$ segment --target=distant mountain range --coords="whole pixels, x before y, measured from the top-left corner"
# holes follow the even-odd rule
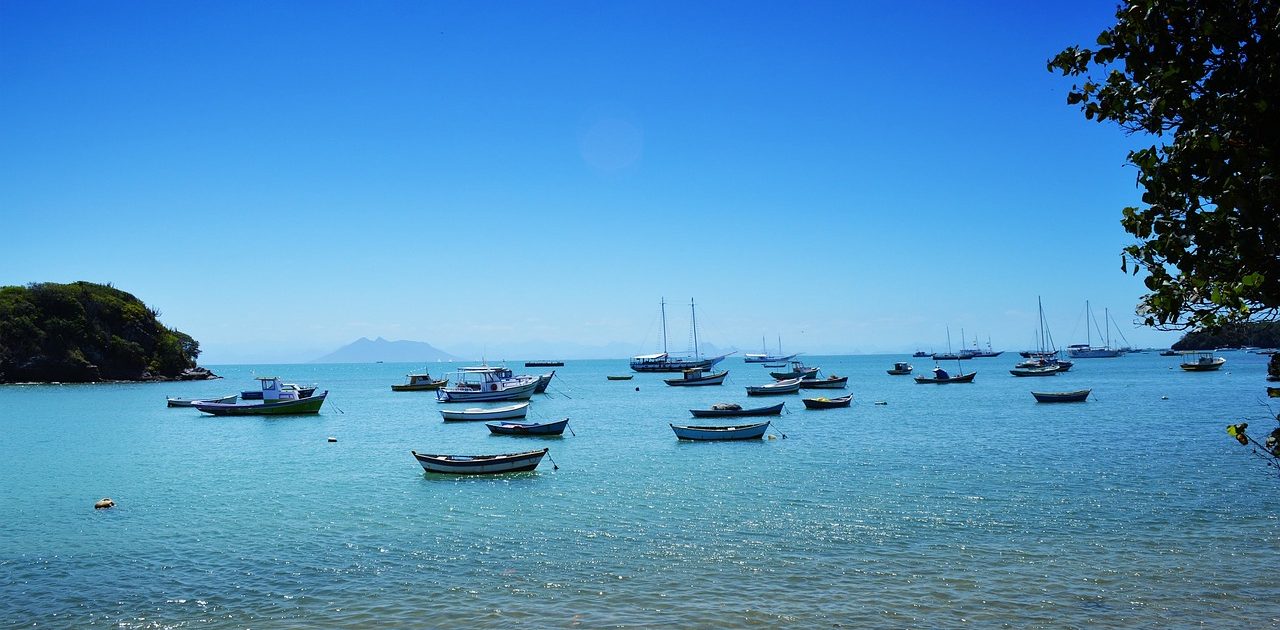
[[[459,360],[458,357],[438,349],[428,343],[408,340],[390,341],[378,336],[376,339],[361,338],[329,354],[312,361],[314,363],[366,363],[382,361],[387,362],[426,362]]]

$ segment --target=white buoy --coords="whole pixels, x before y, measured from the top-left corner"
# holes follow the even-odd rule
[[[114,507],[116,504],[112,499],[108,497],[104,497],[95,503],[94,508],[97,509],[106,509]]]

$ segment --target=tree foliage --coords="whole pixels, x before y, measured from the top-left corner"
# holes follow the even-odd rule
[[[1067,103],[1079,106],[1087,119],[1115,123],[1128,132],[1152,139],[1152,145],[1129,152],[1128,159],[1137,169],[1144,207],[1124,207],[1121,225],[1138,240],[1122,253],[1122,269],[1146,272],[1146,293],[1139,308],[1147,324],[1169,329],[1214,328],[1234,322],[1275,318],[1280,305],[1280,183],[1277,179],[1276,156],[1280,143],[1280,0],[1132,0],[1116,9],[1117,24],[1098,35],[1096,48],[1069,47],[1048,61],[1049,70],[1084,79],[1068,93]]]
[[[112,287],[86,282],[68,284],[46,283],[0,287],[0,382],[25,381],[58,381],[135,380],[149,375],[172,377],[195,365],[200,346],[189,335],[167,328],[156,319],[155,313],[133,295]]]

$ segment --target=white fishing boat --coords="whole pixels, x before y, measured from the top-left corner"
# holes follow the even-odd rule
[[[667,329],[665,311],[665,298],[661,302],[661,313],[663,344],[663,349],[661,353],[633,356],[630,361],[630,368],[637,372],[682,372],[687,369],[696,368],[708,369],[723,360],[728,354],[704,359],[700,353],[697,335],[696,312],[693,301],[690,302],[691,312],[691,326],[693,333],[693,351],[688,355],[675,355],[668,352]]]
[[[437,390],[437,401],[442,402],[470,402],[520,400],[527,400],[531,398],[539,384],[540,378],[536,376],[524,375],[514,375],[510,369],[503,367],[480,366],[463,368],[454,374],[451,379],[454,384]]]
[[[458,410],[452,409],[441,409],[440,412],[444,421],[479,421],[504,420],[522,418],[526,417],[527,411],[530,404],[528,401],[506,406],[490,408],[470,408]]]

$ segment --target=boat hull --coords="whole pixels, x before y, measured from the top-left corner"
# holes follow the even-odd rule
[[[496,422],[486,423],[487,427],[491,433],[503,435],[548,436],[561,436],[570,420],[567,418],[560,421],[545,423],[530,423]]]
[[[1085,402],[1091,391],[1087,389],[1070,392],[1031,392],[1037,402],[1050,403]]]
[[[710,374],[695,378],[663,379],[666,384],[672,386],[695,386],[722,385],[729,372],[727,370],[719,373]]]
[[[799,386],[803,389],[845,389],[847,384],[848,377],[830,377],[826,379],[802,379]]]
[[[799,392],[801,378],[795,378],[773,384],[761,386],[750,386],[746,387],[746,392],[748,396],[757,396],[780,395],[794,394]]]
[[[549,450],[544,448],[536,451],[497,455],[484,455],[474,456],[421,454],[410,451],[426,472],[449,474],[471,475],[478,474],[497,474],[511,472],[521,472],[534,470]]]
[[[320,394],[295,400],[248,405],[226,404],[197,404],[193,406],[201,412],[221,416],[297,415],[317,414],[324,402],[327,395],[327,391]]]
[[[555,375],[554,369],[552,372],[539,376],[537,384],[535,387],[534,393],[544,393]]]
[[[662,359],[639,359],[633,358],[630,363],[630,368],[634,371],[644,373],[675,373],[682,372],[687,369],[708,369],[715,365],[725,358],[728,355],[707,359],[683,359],[667,357]]]
[[[415,391],[435,391],[448,385],[449,379],[442,379],[442,380],[425,383],[409,385],[407,384],[391,385],[391,390],[396,392]]]
[[[621,381],[632,380],[633,375],[608,375],[606,378],[611,381]]]
[[[731,441],[761,439],[771,422],[767,421],[762,423],[743,426],[681,426],[669,424],[678,439],[692,441]]]
[[[437,391],[437,398],[439,402],[486,402],[514,400],[528,400],[534,394],[540,379],[535,378],[523,384],[490,391],[485,391],[480,389],[444,388]]]
[[[825,399],[811,398],[801,399],[807,409],[826,409],[846,407],[850,406],[852,399],[852,395],[842,397],[833,399]]]
[[[1207,371],[1214,371],[1220,369],[1225,363],[1225,358],[1220,361],[1208,364],[1180,364],[1181,369],[1188,371],[1198,371],[1202,372]]]
[[[235,402],[238,396],[237,393],[223,397],[203,398],[193,398],[189,399],[179,398],[167,398],[167,407],[193,407],[197,403],[206,403],[231,404]]]
[[[1035,377],[1056,376],[1060,370],[1055,366],[1048,366],[1040,368],[1017,368],[1009,370],[1012,375],[1018,377]]]
[[[973,372],[963,375],[950,377],[942,379],[932,377],[920,376],[914,377],[915,382],[919,384],[939,384],[962,383],[972,383],[977,372]]]
[[[519,404],[488,409],[472,409],[456,410],[442,409],[440,412],[444,421],[477,421],[506,420],[526,417],[530,402],[519,403]]]
[[[763,416],[780,415],[786,403],[780,403],[771,406],[748,409],[740,409],[736,410],[726,409],[692,409],[688,411],[695,417],[740,417]]]

